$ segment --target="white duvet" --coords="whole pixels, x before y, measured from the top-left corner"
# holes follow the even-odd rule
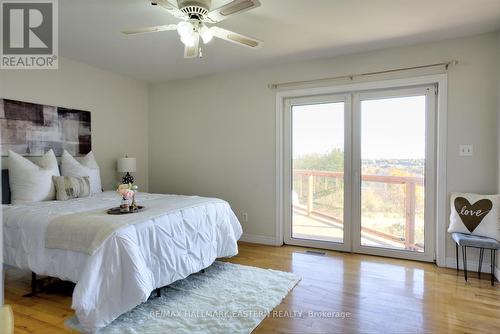
[[[52,218],[64,214],[113,207],[119,202],[115,192],[104,192],[93,197],[66,201],[49,201],[15,205],[3,206],[4,254],[4,263],[42,275],[47,275],[76,283],[72,305],[81,324],[86,331],[91,332],[105,326],[120,315],[147,300],[153,290],[184,278],[211,265],[216,258],[234,256],[238,253],[237,242],[242,233],[241,226],[228,203],[208,201],[202,205],[169,213],[143,223],[128,226],[121,229],[105,240],[101,247],[92,255],[73,251],[45,248],[45,229]],[[147,201],[161,197],[167,197],[175,202],[177,195],[141,194],[137,196],[137,203],[147,206]]]

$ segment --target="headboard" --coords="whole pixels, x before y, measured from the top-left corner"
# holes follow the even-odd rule
[[[9,178],[8,169],[2,169],[2,180],[1,178],[2,184],[2,190],[1,194],[2,200],[2,204],[10,204],[11,202],[11,196],[9,182]]]

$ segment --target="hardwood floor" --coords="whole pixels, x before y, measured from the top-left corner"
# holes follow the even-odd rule
[[[439,268],[433,264],[327,251],[325,257],[306,253],[306,248],[288,246],[274,247],[240,243],[240,254],[227,261],[241,264],[293,272],[302,277],[301,281],[267,319],[260,324],[255,333],[450,333],[500,333],[500,285],[490,286],[489,275],[483,275],[480,281],[474,273],[467,284],[464,280],[462,271],[458,277],[455,270]],[[6,303],[11,304],[14,312],[16,333],[55,333],[68,332],[63,321],[72,315],[70,295],[44,293],[32,298],[21,297],[30,290],[30,274],[8,269],[6,276]]]

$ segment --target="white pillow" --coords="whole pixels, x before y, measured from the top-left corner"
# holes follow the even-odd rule
[[[17,204],[25,202],[35,202],[55,199],[55,188],[52,180],[52,176],[60,176],[57,160],[53,151],[51,150],[44,154],[37,164],[29,160],[14,152],[9,150],[9,180],[11,192],[11,200],[12,204]]]
[[[90,189],[92,194],[101,193],[102,191],[100,172],[99,167],[92,152],[89,152],[86,156],[82,158],[80,162],[78,161],[65,150],[64,151],[62,156],[61,167],[61,172],[62,176],[81,177],[88,176],[90,180]]]
[[[450,224],[448,230],[449,233],[456,232],[494,238],[498,238],[500,195],[485,195],[466,193],[451,193],[451,207]]]

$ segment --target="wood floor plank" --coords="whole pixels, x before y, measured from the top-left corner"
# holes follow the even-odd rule
[[[329,251],[323,256],[306,254],[306,248],[289,246],[275,247],[241,243],[239,255],[225,261],[264,268],[294,272],[303,279],[273,312],[255,329],[255,333],[448,333],[500,333],[500,285],[491,288],[488,275],[482,275],[481,281],[472,272],[468,282],[464,281],[462,271],[458,276],[455,270],[437,267],[433,264]],[[14,312],[16,333],[55,333],[70,332],[64,325],[64,321],[72,315],[71,297],[60,294],[42,294],[33,298],[22,297],[30,288],[30,275],[16,270],[7,270],[5,292],[6,303],[11,304]],[[338,317],[348,313],[349,317]]]

